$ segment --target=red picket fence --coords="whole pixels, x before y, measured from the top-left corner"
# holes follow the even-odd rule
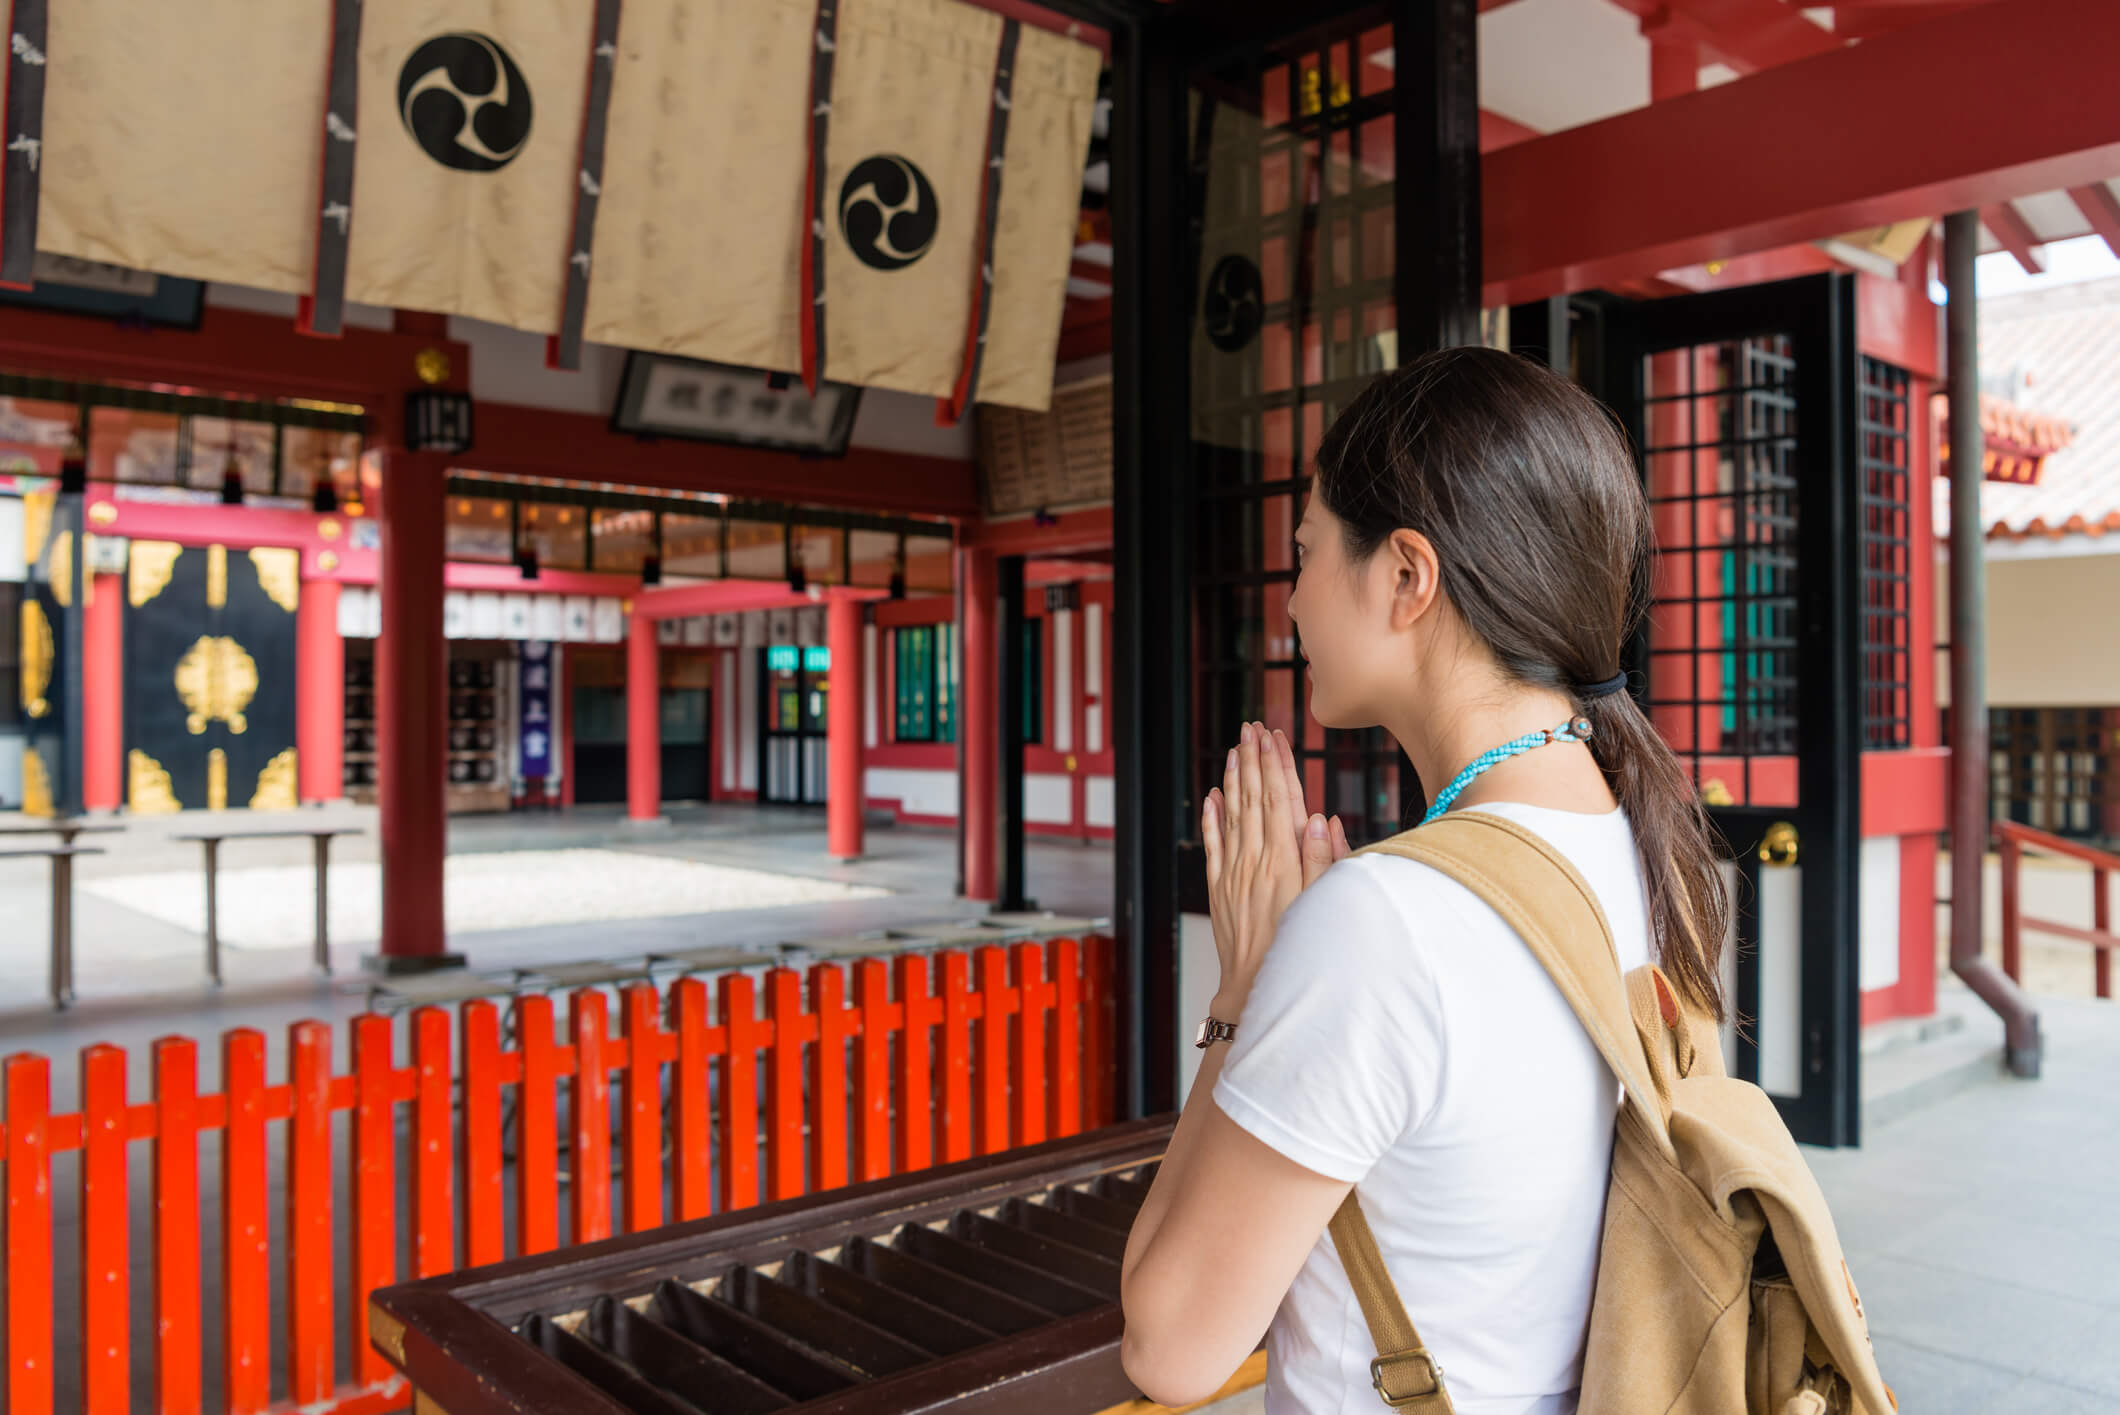
[[[153,1045],[151,1101],[129,1102],[126,1052],[101,1044],[81,1052],[81,1112],[51,1115],[49,1059],[16,1053],[2,1067],[6,1311],[0,1329],[9,1415],[48,1415],[55,1407],[54,1324],[76,1318],[56,1309],[53,1157],[78,1150],[80,1410],[115,1415],[139,1405],[166,1415],[198,1415],[207,1396],[203,1310],[220,1304],[220,1395],[226,1411],[352,1415],[401,1407],[408,1393],[367,1340],[367,1294],[375,1287],[560,1246],[563,1190],[570,1242],[643,1229],[1071,1134],[1113,1120],[1112,941],[1096,936],[895,958],[769,971],[759,985],[744,973],[622,990],[619,1035],[611,1035],[606,994],[584,989],[567,998],[567,1042],[555,1041],[550,996],[462,1003],[456,1023],[438,1006],[409,1014],[409,1067],[394,1064],[394,1020],[372,1013],[351,1021],[349,1073],[333,1075],[330,1027],[310,1020],[291,1026],[287,1080],[267,1084],[265,1035],[249,1028],[223,1034],[221,1094],[199,1094],[197,1042],[172,1036]],[[130,1146],[150,1145],[153,1348],[145,1381],[134,1373]],[[200,1140],[220,1133],[219,1253],[202,1252]],[[350,1141],[350,1263],[344,1265],[334,1207],[334,1118],[343,1112]],[[272,1252],[270,1210],[275,1124],[284,1180],[283,1252]],[[400,1214],[400,1119],[409,1121],[409,1201]],[[276,1352],[270,1307],[277,1256],[286,1323]],[[410,1236],[410,1272],[399,1272],[400,1240]]]

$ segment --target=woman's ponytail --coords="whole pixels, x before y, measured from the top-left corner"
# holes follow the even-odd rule
[[[1592,725],[1591,748],[1630,824],[1640,852],[1647,890],[1651,931],[1662,970],[1692,1005],[1723,1021],[1724,1013],[1719,960],[1728,929],[1729,900],[1711,823],[1676,756],[1630,694],[1621,691],[1589,699],[1578,705]]]

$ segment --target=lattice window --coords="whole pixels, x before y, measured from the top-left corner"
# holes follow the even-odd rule
[[[1775,791],[1754,773],[1756,758],[1794,756],[1798,723],[1798,493],[1794,354],[1787,336],[1700,345],[1651,357],[1647,374],[1644,457],[1657,545],[1654,607],[1648,646],[1648,703],[1653,719],[1702,785],[1720,780],[1738,802],[1765,803]]]
[[[2106,840],[2120,834],[2120,756],[2116,756],[2116,729],[2120,729],[2120,708],[2008,708],[1990,709],[1990,807],[1993,820],[2007,820],[2067,836]]]
[[[1313,456],[1326,427],[1374,376],[1397,363],[1392,99],[1389,26],[1341,21],[1270,53],[1196,79],[1192,100],[1193,211],[1199,234],[1192,369],[1193,482],[1191,799],[1221,781],[1224,754],[1244,720],[1260,720],[1289,732],[1313,802],[1341,815],[1354,838],[1374,838],[1400,828],[1402,753],[1383,731],[1323,732],[1308,717],[1304,664],[1285,605],[1296,575],[1294,544]]]
[[[1861,484],[1861,563],[1863,740],[1865,751],[1904,748],[1911,745],[1912,568],[1909,373],[1866,355],[1861,361],[1860,449],[1858,471]]]

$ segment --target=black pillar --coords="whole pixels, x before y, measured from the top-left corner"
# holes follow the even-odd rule
[[[1114,27],[1110,213],[1113,241],[1114,493],[1113,736],[1116,784],[1115,871],[1120,1116],[1132,1118],[1176,1109],[1178,918],[1175,867],[1178,843],[1187,836],[1182,778],[1185,702],[1179,670],[1188,660],[1185,564],[1180,533],[1188,460],[1187,338],[1189,299],[1187,215],[1173,198],[1187,190],[1185,81],[1170,17],[1134,17]]]
[[[1509,346],[1513,352],[1535,359],[1564,376],[1571,376],[1570,303],[1566,296],[1557,296],[1512,306],[1509,312]]]
[[[1022,911],[1035,907],[1026,892],[1024,811],[1025,689],[1025,620],[1024,591],[1025,559],[1020,556],[1004,556],[997,560],[1001,639],[998,666],[997,714],[999,719],[998,825],[1000,838],[997,862],[997,910]]]
[[[1477,33],[1477,0],[1401,0],[1393,9],[1394,82],[1401,90],[1395,106],[1396,256],[1399,360],[1402,365],[1417,354],[1436,348],[1479,343],[1482,288]]]

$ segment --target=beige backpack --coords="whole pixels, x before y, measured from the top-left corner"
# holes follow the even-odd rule
[[[1468,810],[1367,848],[1425,863],[1456,880],[1494,908],[1522,937],[1553,978],[1623,1086],[1578,1410],[1586,1415],[1887,1415],[1897,1403],[1877,1372],[1862,1309],[1824,1198],[1769,1096],[1725,1073],[1713,1019],[1682,1005],[1676,990],[1654,965],[1621,976],[1607,923],[1591,889],[1573,867],[1538,836],[1500,817]],[[1452,1412],[1442,1370],[1408,1319],[1352,1191],[1329,1226],[1377,1346],[1371,1377],[1387,1405],[1428,1415]]]

